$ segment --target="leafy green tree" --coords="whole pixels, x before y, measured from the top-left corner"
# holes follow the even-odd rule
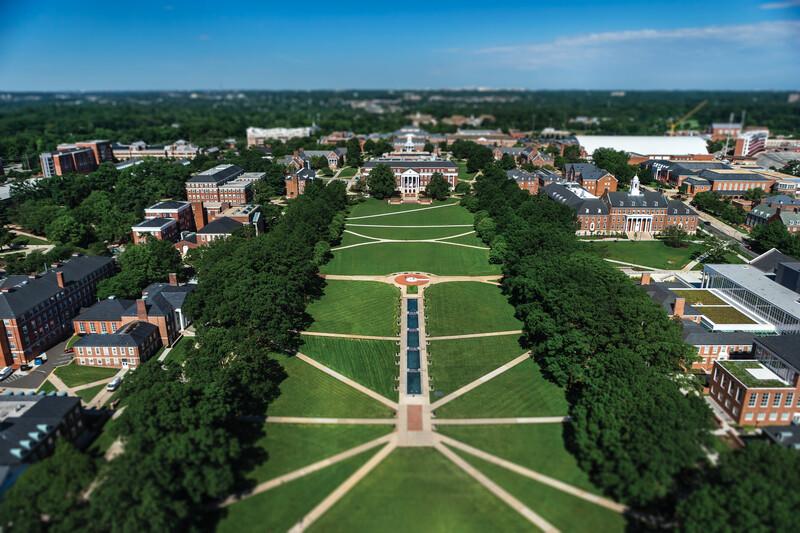
[[[499,162],[500,167],[505,170],[510,170],[516,168],[517,164],[513,156],[509,154],[504,154]]]
[[[766,224],[761,224],[755,227],[751,234],[751,239],[753,243],[753,248],[758,252],[764,252],[772,248],[776,248],[787,252],[792,238],[791,234],[780,220],[773,220]]]
[[[425,190],[427,196],[436,200],[444,200],[448,198],[450,193],[450,186],[441,173],[437,172],[434,172]]]
[[[348,166],[356,167],[360,167],[363,163],[362,152],[360,142],[358,138],[351,138],[347,143],[347,153],[346,158]]]
[[[367,177],[367,185],[371,196],[380,199],[391,197],[394,193],[396,189],[396,181],[393,172],[389,166],[384,164],[378,164],[370,171]]]
[[[39,461],[28,468],[9,490],[0,501],[0,523],[6,531],[19,532],[69,531],[71,527],[76,525],[70,517],[75,514],[75,507],[81,504],[81,496],[95,477],[95,464],[91,458],[78,450],[66,440],[60,439],[57,443],[53,455]]]
[[[98,298],[102,299],[111,296],[122,298],[138,298],[142,290],[148,285],[154,282],[167,280],[169,273],[181,273],[181,261],[179,253],[169,241],[151,239],[143,244],[130,246],[119,256],[120,272],[114,276],[105,279],[100,282],[97,289]]]
[[[329,163],[327,157],[323,156],[315,156],[311,158],[311,164],[312,168],[318,170],[329,169]]]
[[[661,237],[667,246],[675,248],[687,247],[689,237],[686,231],[684,231],[681,227],[672,225],[665,228],[661,233]]]
[[[21,226],[40,236],[45,234],[47,225],[60,216],[65,213],[65,209],[61,207],[49,200],[36,200],[33,199],[22,202],[13,210],[11,219]]]
[[[754,203],[760,202],[765,195],[765,191],[759,187],[755,187],[757,188],[750,189],[745,193],[744,198]]]
[[[423,149],[423,151],[432,153],[435,149],[434,145],[430,142],[425,142]]]
[[[45,229],[46,234],[48,239],[54,242],[79,246],[83,246],[87,244],[90,238],[90,231],[88,227],[80,222],[71,214],[62,214],[49,223]]]
[[[455,188],[455,192],[459,194],[469,194],[471,190],[471,186],[469,183],[465,182],[458,182]]]
[[[9,231],[9,229],[3,226],[4,227],[0,227],[0,249],[4,248],[12,244],[15,239],[14,234]]]
[[[628,164],[629,157],[626,152],[607,148],[597,148],[592,155],[592,160],[595,165],[608,171],[614,175],[621,184],[629,184],[636,173],[636,167]]]
[[[796,159],[798,160],[793,160],[788,162],[781,170],[782,172],[796,176],[800,176],[800,159]]]
[[[787,474],[800,471],[800,457],[795,450],[756,442],[750,443],[743,449],[721,454],[718,465],[703,468],[688,490],[684,491],[677,507],[676,514],[680,530],[692,533],[706,532],[721,533],[735,530],[756,532],[795,531],[797,513],[800,509],[800,493],[789,483],[775,482],[785,478]]]
[[[476,225],[476,232],[483,241],[487,243],[492,242],[496,235],[497,229],[496,224],[492,218],[487,216],[479,221]]]

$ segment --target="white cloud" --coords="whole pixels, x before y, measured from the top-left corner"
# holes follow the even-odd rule
[[[794,7],[800,7],[800,0],[786,0],[788,1],[765,3],[760,5],[760,8],[766,10],[777,10],[788,9]]]
[[[667,29],[645,29],[595,33],[558,38],[551,41],[481,48],[473,52],[480,56],[484,56],[500,63],[514,65],[521,69],[532,69],[566,62],[583,63],[613,55],[616,60],[625,59],[620,54],[641,54],[650,51],[656,58],[679,48],[684,49],[696,46],[698,57],[706,51],[715,47],[749,47],[762,48],[769,45],[789,46],[789,41],[797,41],[800,45],[800,20],[790,20],[739,25]]]

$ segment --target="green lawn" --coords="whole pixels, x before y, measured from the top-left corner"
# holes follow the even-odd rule
[[[400,240],[413,240],[438,239],[450,237],[472,231],[472,227],[443,227],[423,228],[401,227],[397,226],[389,227],[370,227],[354,226],[348,225],[347,230],[369,237]]]
[[[115,427],[118,422],[118,420],[108,419],[99,434],[92,443],[89,449],[89,451],[102,456],[106,451],[117,438]]]
[[[393,411],[378,402],[306,363],[296,358],[276,355],[272,356],[280,361],[288,376],[280,385],[281,394],[269,407],[267,414],[273,416],[290,416],[323,417],[388,418],[393,416]]]
[[[529,531],[533,528],[523,518],[434,449],[428,448],[399,448],[391,454],[312,526],[312,531],[331,532],[373,531],[392,532],[424,531],[435,532],[448,532]]]
[[[527,360],[435,411],[438,418],[471,418],[557,416],[565,416],[569,410],[564,392],[561,388],[545,379],[541,374],[538,364],[531,360]]]
[[[373,240],[357,236],[350,233],[344,232],[342,236],[341,240],[337,247],[345,246],[349,246],[355,244],[370,242],[374,242]]]
[[[407,294],[411,295],[416,294],[418,294],[419,290],[419,286],[413,285],[409,285],[406,289]]]
[[[45,392],[43,393],[55,392],[58,390],[50,381],[46,380],[40,385],[40,386],[37,390],[37,392]]]
[[[458,237],[443,239],[442,240],[447,242],[454,243],[465,244],[473,246],[478,246],[484,248],[488,248],[488,245],[481,240],[475,233],[467,235],[463,235]]]
[[[413,204],[391,205],[385,200],[379,200],[371,198],[356,204],[350,209],[349,218],[388,213],[395,213],[415,210],[447,203],[458,203],[452,200],[441,202],[436,201],[432,204],[428,205],[422,204]],[[387,224],[390,222],[383,222],[383,220],[387,220],[392,217],[375,217],[371,220],[367,219],[362,223],[369,224]]]
[[[694,290],[691,289],[687,290],[672,290],[677,296],[685,298],[686,302],[691,305],[699,304],[710,305],[727,305],[724,301],[708,290]]]
[[[248,477],[257,482],[263,482],[326,458],[353,447],[375,439],[394,430],[394,426],[384,425],[334,425],[288,424],[266,423],[264,429],[266,435],[259,440],[258,445],[267,452],[267,459],[248,473]]]
[[[599,494],[600,492],[589,480],[588,476],[578,465],[576,460],[565,448],[562,435],[562,424],[517,424],[511,425],[465,426],[439,426],[439,431],[443,434],[492,454],[564,482]]]
[[[367,275],[379,275],[405,271],[424,272],[441,275],[483,275],[500,274],[499,265],[493,265],[488,262],[489,251],[437,243],[379,243],[342,250],[335,251],[333,259],[322,268],[322,272],[326,274]]]
[[[424,205],[416,209],[409,210],[407,205],[393,206],[393,214],[385,216],[355,219],[351,216],[347,222],[362,224],[373,224],[403,226],[418,225],[451,225],[474,224],[473,215],[465,208],[453,202],[447,202],[452,205],[445,207],[436,207],[444,204],[435,203],[431,205]]]
[[[522,329],[522,323],[514,317],[514,308],[510,305],[498,286],[486,283],[470,282],[450,282],[431,285],[425,292],[427,335],[432,336],[439,336],[517,330]]]
[[[300,352],[318,361],[344,375],[356,381],[389,399],[396,400],[397,394],[395,387],[399,368],[396,364],[396,355],[399,349],[394,341],[355,340],[339,338],[318,337],[304,336]]]
[[[349,178],[353,177],[357,173],[357,169],[353,167],[344,167],[339,173],[338,177],[341,178]]]
[[[286,531],[302,518],[351,475],[380,448],[375,448],[314,473],[239,502],[225,509],[225,515],[218,524],[216,530],[222,533],[265,532]]]
[[[625,532],[626,521],[623,515],[558,490],[462,452],[457,452],[466,460],[534,511],[561,531],[578,532]]]
[[[77,396],[80,397],[83,402],[88,404],[106,385],[105,384],[101,384],[96,386],[81,390],[76,392]]]
[[[462,160],[456,161],[458,168],[458,180],[469,180],[474,179],[475,173],[471,173],[467,171],[467,165],[466,161]]]
[[[95,367],[89,366],[83,366],[73,363],[65,366],[59,367],[54,370],[55,375],[61,379],[68,387],[74,387],[101,380],[113,377],[120,369]]]
[[[170,352],[166,355],[165,361],[181,364],[185,361],[195,340],[193,337],[189,337],[183,336],[172,348]]]
[[[733,307],[729,306],[719,307],[700,306],[695,308],[701,313],[707,317],[708,319],[717,324],[756,324],[757,322],[751,319]]]
[[[65,346],[66,349],[72,348],[72,347],[81,337],[82,336],[76,334],[69,338]]]
[[[700,244],[691,244],[683,248],[673,248],[668,246],[661,241],[634,241],[625,240],[621,241],[584,242],[587,250],[594,251],[605,258],[641,265],[658,269],[676,270],[682,268],[692,260],[693,253],[704,251],[705,246]]]
[[[398,334],[397,322],[399,314],[399,288],[384,283],[328,280],[326,284],[323,297],[307,306],[307,312],[315,319],[308,331],[381,336],[390,336]]]
[[[525,351],[518,343],[516,335],[454,340],[432,341],[428,350],[430,366],[429,370],[434,388],[433,402],[438,396],[450,393],[491,371],[520,355]]]

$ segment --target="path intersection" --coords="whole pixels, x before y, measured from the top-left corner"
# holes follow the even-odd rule
[[[562,433],[567,411],[563,390],[543,379],[529,353],[517,344],[522,328],[498,287],[500,274],[489,274],[488,251],[472,232],[472,215],[453,202],[427,207],[391,206],[372,200],[353,208],[346,231],[359,241],[334,248],[334,259],[322,275],[327,279],[326,295],[308,309],[316,321],[312,331],[303,332],[304,344],[299,353],[283,362],[289,376],[265,421],[265,445],[270,460],[253,472],[253,489],[226,499],[220,530],[406,531],[566,530],[623,531],[625,507],[601,495],[564,447]],[[383,264],[390,264],[395,255],[409,265],[408,253],[425,255],[425,265],[437,267],[437,271],[392,270],[383,274],[348,273],[338,256],[375,243],[383,247]],[[442,243],[466,247],[476,257],[448,256]],[[466,271],[478,263],[476,275]],[[409,243],[424,245],[409,251]],[[454,257],[462,265],[448,265]]]

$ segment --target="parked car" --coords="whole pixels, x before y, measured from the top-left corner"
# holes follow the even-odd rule
[[[119,377],[116,377],[106,385],[106,390],[111,391],[115,391],[120,385],[122,381],[122,377],[117,376]]]
[[[29,363],[25,363],[20,365],[20,370],[24,371],[28,371],[32,369],[33,368],[32,365],[28,364]]]
[[[36,357],[34,360],[34,366],[39,366],[43,365],[44,362],[41,357]]]
[[[14,371],[15,370],[11,367],[3,367],[0,371],[0,381],[4,380],[5,379],[11,375]]]
[[[44,361],[46,362],[48,359],[48,357],[46,353],[44,352],[42,352],[39,357],[40,358]]]

